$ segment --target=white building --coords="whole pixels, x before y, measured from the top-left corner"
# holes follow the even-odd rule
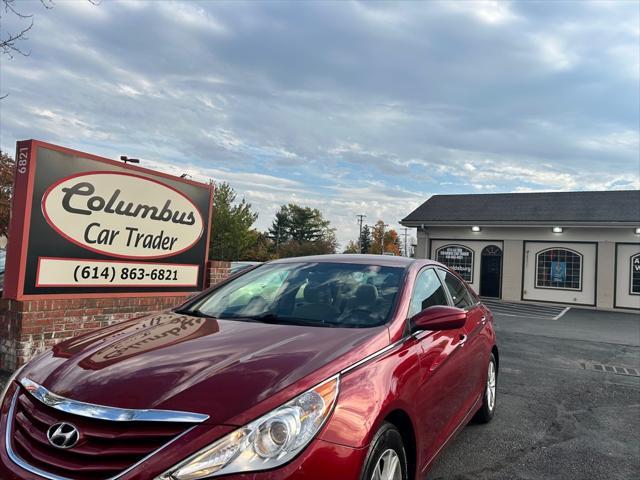
[[[523,193],[460,195],[434,195],[401,221],[404,226],[417,228],[416,257],[435,259],[452,267],[469,282],[480,295],[514,301],[549,302],[600,308],[640,310],[640,191]]]

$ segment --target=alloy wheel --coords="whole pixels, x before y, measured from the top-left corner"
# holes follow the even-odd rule
[[[496,371],[495,364],[492,360],[491,362],[489,362],[486,390],[487,400],[487,404],[489,411],[493,411],[495,406],[496,392]]]
[[[400,464],[400,460],[394,449],[387,449],[380,457],[374,470],[371,480],[402,480],[402,469]]]

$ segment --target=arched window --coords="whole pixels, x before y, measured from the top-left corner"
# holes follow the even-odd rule
[[[582,254],[572,250],[564,248],[549,248],[536,253],[536,287],[543,288],[578,290],[582,290]]]
[[[436,260],[441,263],[447,266],[452,270],[459,274],[466,282],[473,283],[473,272],[474,254],[473,250],[461,245],[446,245],[437,249],[436,254]]]
[[[631,267],[630,290],[630,294],[635,295],[640,295],[640,254],[636,254],[631,257]]]

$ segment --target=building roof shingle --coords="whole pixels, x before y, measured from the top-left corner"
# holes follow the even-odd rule
[[[485,224],[591,224],[632,224],[640,226],[640,190],[620,191],[541,192],[529,193],[477,194],[447,195],[434,195],[403,219],[401,223],[412,226],[422,222],[426,225]]]

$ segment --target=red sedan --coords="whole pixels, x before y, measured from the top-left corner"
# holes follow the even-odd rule
[[[336,255],[281,260],[259,265],[195,297],[176,310],[123,322],[64,342],[34,359],[14,376],[3,393],[0,422],[0,478],[7,480],[109,480],[190,480],[221,477],[228,480],[291,480],[295,479],[386,480],[423,479],[443,446],[472,418],[488,423],[494,414],[499,356],[490,312],[458,276],[436,262],[384,256]]]

